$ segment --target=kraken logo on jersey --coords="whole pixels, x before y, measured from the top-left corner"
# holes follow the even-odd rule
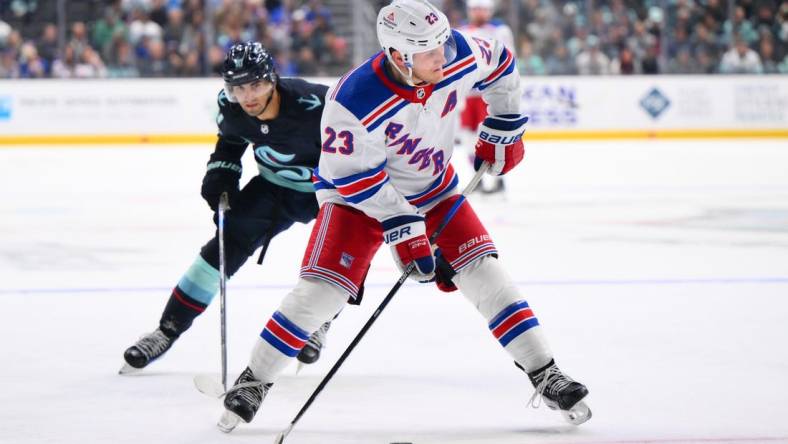
[[[314,188],[311,181],[312,173],[312,169],[304,166],[287,165],[295,158],[295,154],[287,154],[278,152],[268,145],[256,146],[254,152],[260,174],[267,180],[278,185],[301,192],[314,192]]]

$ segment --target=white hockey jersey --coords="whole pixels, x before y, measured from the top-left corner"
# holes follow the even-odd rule
[[[385,55],[381,52],[341,78],[328,92],[321,123],[322,137],[322,150],[318,168],[314,172],[313,180],[319,203],[333,202],[349,205],[382,222],[403,215],[423,214],[439,202],[454,194],[459,180],[450,163],[454,144],[454,131],[458,106],[472,90],[480,90],[492,115],[519,114],[520,86],[513,53],[498,41],[470,37],[454,29],[453,36],[457,46],[457,57],[444,67],[444,80],[434,85],[411,87],[396,83],[384,69]]]

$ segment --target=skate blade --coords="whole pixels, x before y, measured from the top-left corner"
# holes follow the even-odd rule
[[[588,406],[582,401],[581,401],[576,404],[569,410],[560,410],[566,421],[573,425],[579,425],[584,423],[592,417],[592,413]]]
[[[296,377],[297,376],[306,364],[300,361],[298,361],[295,373]]]
[[[133,367],[127,363],[123,363],[125,364],[119,369],[118,374],[121,375],[130,375],[134,374],[139,373],[144,369],[140,368],[137,368]]]
[[[226,393],[221,383],[217,381],[213,375],[205,374],[195,375],[193,381],[196,389],[207,396],[215,398],[221,398]]]
[[[220,418],[217,424],[217,426],[222,432],[226,433],[230,433],[242,420],[238,415],[226,409]]]

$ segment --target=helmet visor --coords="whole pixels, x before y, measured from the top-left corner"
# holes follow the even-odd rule
[[[445,60],[444,66],[450,64],[455,60],[457,53],[457,47],[456,42],[450,34],[447,40],[443,43],[428,50],[420,51],[412,54],[413,62],[418,58],[425,61],[428,60],[432,60],[442,55]]]
[[[243,98],[249,96],[254,97],[258,97],[266,95],[270,93],[274,86],[274,83],[263,79],[253,79],[247,83],[237,84],[233,84],[225,82],[224,87],[225,95],[230,102],[237,103]]]
[[[444,56],[446,59],[446,63],[447,65],[451,63],[456,59],[457,53],[457,45],[453,35],[450,34],[448,40],[445,42],[443,47],[444,51]]]

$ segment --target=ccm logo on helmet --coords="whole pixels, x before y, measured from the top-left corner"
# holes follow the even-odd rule
[[[482,130],[479,135],[480,139],[488,142],[494,144],[510,144],[520,140],[524,133],[524,131],[514,136],[507,137],[503,137],[499,135],[494,134],[490,134]]]

